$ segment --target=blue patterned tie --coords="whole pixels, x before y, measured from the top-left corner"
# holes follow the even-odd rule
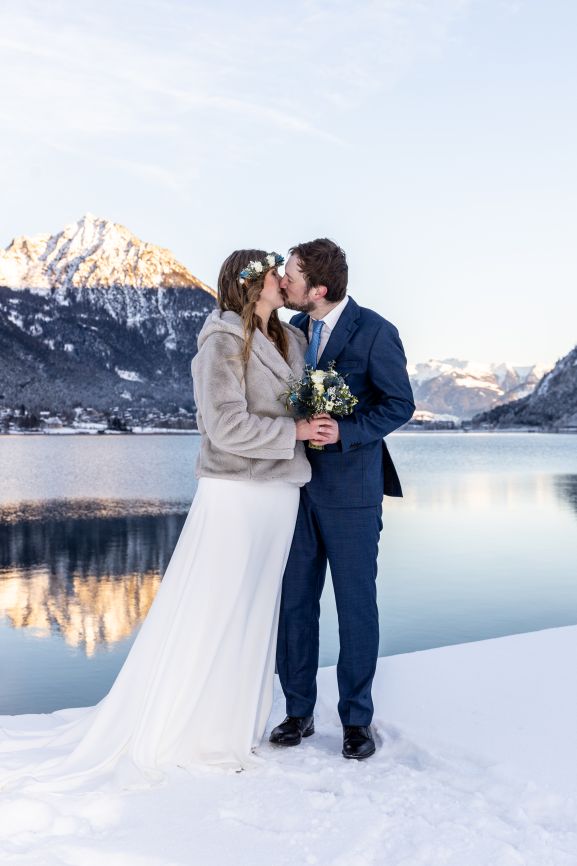
[[[317,358],[321,337],[322,328],[325,324],[323,320],[313,320],[313,333],[305,354],[305,363],[314,369],[317,369]]]

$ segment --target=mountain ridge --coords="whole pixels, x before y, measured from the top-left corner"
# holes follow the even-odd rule
[[[34,413],[68,413],[81,407],[139,423],[161,415],[194,427],[194,407],[189,364],[196,351],[196,338],[206,316],[215,307],[215,292],[163,248],[141,240],[123,225],[86,213],[81,219],[64,227],[59,233],[16,237],[0,255],[0,418],[23,406]],[[418,412],[430,419],[454,419],[456,424],[507,403],[527,398],[540,383],[547,366],[536,364],[479,363],[447,357],[408,365]]]
[[[413,389],[417,411],[432,413],[438,416],[452,416],[458,421],[472,418],[476,414],[513,399],[523,397],[531,393],[549,367],[541,364],[515,365],[504,362],[482,363],[453,358],[441,360],[436,359],[408,365],[409,376]]]
[[[564,430],[577,430],[577,345],[571,351],[557,362],[551,371],[544,375],[532,393],[520,399],[495,407],[489,411],[477,414],[473,419],[473,426],[494,429],[530,428],[555,431]]]
[[[189,363],[196,351],[196,339],[204,320],[215,304],[215,292],[178,262],[169,251],[138,239],[131,231],[110,221],[88,215],[55,234],[16,238],[0,255],[0,305],[0,403],[5,415],[22,406],[36,414],[43,411],[59,414],[83,407],[140,421],[160,413],[194,425],[194,405]]]
[[[15,289],[26,289],[35,293],[56,293],[63,297],[69,289],[86,290],[105,287],[157,288],[196,287],[216,296],[214,290],[200,280],[175,258],[169,250],[141,240],[126,227],[87,212],[79,221],[67,225],[58,233],[15,237],[0,255],[0,285]]]

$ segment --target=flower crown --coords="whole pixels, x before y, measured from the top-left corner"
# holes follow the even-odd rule
[[[272,268],[284,264],[284,257],[275,252],[267,254],[262,260],[250,261],[248,265],[239,273],[239,283],[242,285],[247,280],[255,279]]]

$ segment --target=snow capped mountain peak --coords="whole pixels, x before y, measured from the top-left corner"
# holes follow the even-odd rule
[[[5,348],[0,354],[0,376],[4,404],[11,410],[11,406],[44,407],[52,414],[82,406],[118,414],[130,403],[132,416],[142,420],[159,411],[173,417],[184,404],[190,416],[193,408],[189,361],[194,354],[198,333],[215,303],[214,292],[204,285],[166,250],[141,240],[125,227],[89,213],[57,233],[15,238],[5,251],[0,249],[0,344]],[[182,394],[191,394],[183,404]]]
[[[476,412],[513,399],[517,399],[530,394],[549,367],[543,364],[515,365],[504,362],[477,362],[454,358],[447,358],[442,360],[430,359],[426,362],[409,365],[408,369],[418,410],[432,412],[438,415],[448,414],[463,418],[469,418]]]
[[[408,365],[408,369],[411,380],[420,384],[441,375],[453,375],[477,378],[483,380],[495,380],[502,386],[507,377],[512,375],[520,381],[525,381],[529,378],[540,379],[553,365],[540,363],[527,365],[518,365],[507,362],[484,362],[450,358],[440,360],[431,358],[427,361]]]
[[[0,251],[0,284],[13,289],[27,289],[42,294],[55,293],[64,298],[70,291],[110,287],[127,288],[164,288],[177,287],[200,288],[214,295],[214,291],[204,284],[174,258],[170,251],[141,240],[125,227],[87,212],[81,219],[64,227],[61,231],[53,235],[43,234],[31,237],[23,236],[15,238],[5,251]]]

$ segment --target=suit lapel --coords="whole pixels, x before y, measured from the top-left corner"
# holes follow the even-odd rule
[[[338,356],[342,351],[358,327],[359,307],[350,295],[349,300],[338,320],[336,325],[330,336],[321,356],[318,360],[318,368],[325,369],[329,362],[333,360],[337,361]]]
[[[301,314],[300,313],[295,316],[291,318],[290,322],[294,327],[298,327],[304,334],[308,342],[309,315],[305,313]]]

